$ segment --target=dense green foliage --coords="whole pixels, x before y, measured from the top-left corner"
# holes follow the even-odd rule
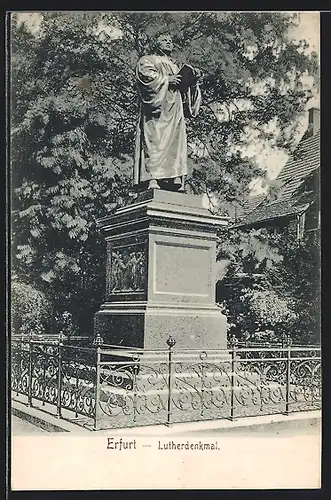
[[[15,333],[28,334],[29,332],[38,333],[42,333],[52,327],[52,320],[53,312],[52,305],[45,295],[45,294],[37,290],[31,285],[24,283],[19,283],[14,280],[12,284],[11,296],[12,318],[12,328]]]
[[[12,187],[13,267],[18,282],[28,283],[47,295],[53,302],[55,311],[70,311],[81,333],[91,332],[93,314],[103,300],[104,282],[105,244],[96,229],[96,220],[124,201],[131,186],[137,107],[134,70],[138,58],[146,51],[151,37],[161,28],[173,33],[176,45],[175,59],[197,65],[205,72],[202,86],[203,102],[199,116],[188,123],[190,176],[189,187],[193,193],[214,193],[220,213],[232,216],[249,192],[249,184],[257,175],[264,176],[255,161],[242,156],[239,148],[250,142],[248,127],[257,132],[260,138],[278,147],[292,147],[295,133],[295,124],[310,96],[302,81],[303,74],[313,75],[317,70],[316,60],[304,54],[305,42],[292,41],[287,32],[295,23],[295,17],[280,13],[185,13],[181,14],[109,13],[44,13],[39,32],[32,34],[13,14],[12,32],[11,87],[12,145]],[[262,237],[235,232],[220,239],[220,256],[230,261],[228,273],[250,261],[254,269],[270,269],[280,261],[279,252],[273,250]],[[268,133],[268,125],[276,119],[280,133],[276,136]],[[259,308],[256,298],[250,309]]]
[[[278,261],[269,261],[269,268],[265,267],[268,259],[258,266],[260,273],[240,273],[254,264],[254,259],[244,257],[229,263],[226,277],[219,285],[219,296],[223,299],[222,304],[230,325],[230,335],[234,334],[241,339],[260,340],[281,340],[285,334],[290,336],[297,343],[313,343],[320,342],[320,288],[321,284],[320,269],[320,236],[318,231],[307,235],[299,243],[292,234],[286,231],[279,234],[264,229],[256,232],[255,237],[266,240],[269,254],[277,248]],[[239,269],[238,262],[240,262],[240,272],[234,272]]]

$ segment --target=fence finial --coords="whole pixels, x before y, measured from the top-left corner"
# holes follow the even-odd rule
[[[104,341],[100,334],[101,333],[97,333],[97,335],[93,340],[93,346],[97,347],[101,347],[103,345]]]
[[[67,336],[62,332],[64,331],[60,331],[58,338],[59,345],[60,343],[61,345],[67,340]]]
[[[169,347],[170,348],[174,347],[176,343],[176,341],[170,334],[166,342]]]
[[[233,334],[230,339],[229,344],[230,342],[230,347],[232,348],[236,348],[238,344],[238,340],[236,336]]]

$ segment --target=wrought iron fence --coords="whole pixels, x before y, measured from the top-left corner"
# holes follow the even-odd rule
[[[169,337],[166,349],[150,350],[104,345],[100,337],[95,338],[94,346],[70,345],[62,335],[57,341],[51,339],[43,340],[24,337],[12,339],[12,389],[14,396],[24,395],[29,406],[38,404],[53,409],[58,418],[79,419],[79,423],[95,430],[116,427],[126,427],[155,424],[227,418],[233,420],[239,417],[319,409],[321,405],[321,358],[320,347],[306,346],[292,346],[289,342],[278,347],[239,347],[234,342],[228,350],[205,350],[175,349],[175,339]]]

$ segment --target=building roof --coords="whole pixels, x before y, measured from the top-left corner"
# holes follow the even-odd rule
[[[274,202],[267,205],[261,205],[247,215],[243,221],[236,225],[237,227],[244,226],[256,225],[265,221],[293,215],[297,215],[303,213],[315,199],[317,195],[311,191],[310,192],[284,200]]]
[[[320,130],[315,135],[306,139],[299,144],[295,152],[285,165],[281,172],[279,174],[277,178],[283,185],[279,194],[282,200],[289,199],[297,189],[315,169],[319,168],[320,162]]]
[[[244,217],[253,211],[265,198],[265,193],[257,195],[251,196],[250,196],[245,200],[240,210],[240,217],[242,218]]]
[[[238,227],[256,225],[267,220],[288,216],[300,213],[306,210],[310,204],[314,201],[316,194],[312,191],[308,193],[298,194],[300,186],[320,167],[320,130],[316,134],[301,141],[294,153],[289,159],[277,177],[279,184],[276,200],[269,201],[268,195],[261,201],[256,200],[256,205],[251,211],[245,210],[242,220],[235,226]]]

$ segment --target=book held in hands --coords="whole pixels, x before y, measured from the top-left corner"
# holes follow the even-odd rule
[[[180,80],[179,87],[180,91],[184,92],[191,86],[197,83],[197,79],[195,75],[192,67],[186,64],[180,69],[181,70],[177,73],[182,76],[181,77],[181,82]]]

